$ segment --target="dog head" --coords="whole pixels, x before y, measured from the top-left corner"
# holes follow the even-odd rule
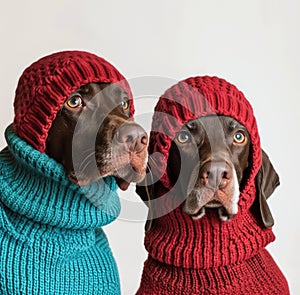
[[[131,102],[128,95],[124,89],[115,84],[90,83],[79,88],[69,96],[57,115],[49,131],[46,143],[46,153],[63,165],[70,180],[77,184],[83,185],[88,184],[100,177],[110,176],[115,176],[118,184],[121,189],[126,190],[130,182],[138,182],[142,180],[145,175],[147,156],[147,148],[148,138],[146,133],[142,127],[130,119]]]
[[[259,202],[256,216],[268,227],[274,222],[267,206],[266,199],[278,184],[278,177],[269,160],[262,151],[255,118],[251,106],[243,94],[235,86],[220,78],[204,76],[189,78],[176,84],[167,90],[160,98],[156,106],[152,124],[149,147],[150,160],[149,165],[151,169],[153,182],[147,177],[144,183],[137,189],[137,193],[146,201],[149,194],[151,199],[160,198],[165,202],[166,198],[161,197],[176,195],[183,204],[183,210],[194,218],[200,218],[208,210],[218,211],[221,220],[229,221],[239,212],[251,209],[258,198]],[[266,181],[258,180],[261,170],[268,171],[263,177],[272,179],[270,187],[266,188]],[[149,202],[152,211],[157,210],[157,202]],[[256,183],[257,198],[252,192]],[[152,216],[158,215],[152,212]],[[166,214],[170,207],[165,210]]]
[[[128,83],[121,73],[112,65],[102,58],[91,53],[80,51],[63,51],[46,56],[29,66],[20,77],[16,91],[14,106],[15,113],[14,126],[17,135],[24,139],[36,149],[43,153],[47,152],[52,157],[64,165],[68,175],[73,182],[82,185],[87,184],[99,177],[110,175],[119,175],[118,182],[122,189],[126,189],[128,182],[141,180],[145,173],[147,136],[142,128],[132,121],[134,112],[133,97]]]

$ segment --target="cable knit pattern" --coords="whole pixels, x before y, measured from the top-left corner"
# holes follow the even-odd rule
[[[159,217],[153,220],[151,228],[145,235],[145,246],[149,254],[148,258],[145,263],[141,283],[136,295],[184,295],[201,294],[236,295],[240,294],[285,295],[289,294],[288,284],[281,271],[265,248],[275,238],[271,228],[263,228],[249,210],[256,197],[255,177],[261,165],[261,149],[257,126],[252,108],[241,91],[223,79],[206,76],[190,78],[182,81],[169,88],[160,98],[156,106],[152,124],[149,147],[149,153],[155,161],[155,165],[151,166],[154,179],[158,179],[156,186],[150,190],[155,201],[151,203],[151,208]],[[230,222],[222,222],[215,210],[207,210],[206,215],[200,219],[195,220],[183,211],[179,201],[184,199],[174,190],[166,167],[172,140],[183,125],[192,120],[209,115],[224,115],[233,117],[247,128],[251,141],[251,146],[249,175],[239,197],[239,207],[238,212]],[[156,212],[170,212],[164,215]],[[179,204],[173,211],[174,204]]]
[[[101,227],[115,220],[120,211],[120,203],[116,192],[117,186],[113,178],[107,178],[81,188],[71,183],[65,175],[63,167],[47,156],[39,152],[16,135],[11,125],[5,132],[8,145],[0,154],[0,286],[1,294],[51,295],[61,295],[108,294],[115,295],[120,294],[120,287],[117,267],[108,243],[106,236]]]

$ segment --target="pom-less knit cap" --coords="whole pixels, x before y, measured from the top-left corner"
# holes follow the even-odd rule
[[[121,73],[112,65],[104,59],[91,53],[82,51],[62,51],[46,56],[35,62],[26,69],[21,76],[18,83],[15,96],[14,105],[15,116],[14,121],[14,129],[19,136],[24,139],[35,148],[41,152],[45,152],[46,145],[46,141],[50,127],[58,112],[70,94],[82,86],[92,82],[111,83],[117,83],[126,91],[131,101],[131,116],[133,116],[134,108],[131,91],[127,82]]]
[[[171,189],[172,185],[166,169],[171,143],[177,133],[182,127],[186,123],[197,118],[210,115],[221,115],[230,116],[238,121],[246,127],[251,138],[252,150],[250,161],[252,165],[248,183],[252,182],[260,167],[261,163],[261,149],[257,126],[252,107],[243,94],[237,87],[223,79],[217,77],[203,76],[189,78],[179,82],[167,90],[160,98],[155,108],[155,112],[153,116],[149,147],[149,155],[154,154],[156,164],[152,171],[162,185],[167,189]]]

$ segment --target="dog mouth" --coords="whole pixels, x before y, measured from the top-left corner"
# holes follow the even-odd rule
[[[98,162],[88,161],[82,163],[86,164],[84,165],[80,163],[76,165],[80,169],[72,169],[68,174],[70,181],[79,186],[84,186],[89,184],[97,180],[97,179],[112,176],[116,179],[117,184],[121,190],[127,190],[131,182],[137,183],[142,181],[146,174],[146,169],[148,157],[147,149],[144,149],[141,153],[129,152],[119,152],[114,154],[110,153],[101,153]],[[97,159],[97,153],[96,156]]]
[[[189,215],[195,220],[202,218],[206,213],[207,209],[210,210],[217,210],[220,220],[225,221],[229,221],[233,218],[234,214],[230,214],[223,205],[219,201],[215,200],[208,202],[207,204],[199,209],[194,213]]]
[[[184,205],[183,210],[188,214],[195,220],[202,218],[206,214],[208,210],[211,211],[217,210],[218,215],[221,221],[229,221],[236,215],[238,211],[237,198],[233,196],[229,197],[227,195],[228,202],[218,200],[216,196],[220,194],[215,194],[213,198],[207,201],[203,201],[203,196],[200,196],[198,191],[197,197],[193,196],[189,196]]]
[[[121,157],[116,161],[115,166],[116,167],[111,174],[111,175],[115,177],[117,183],[120,189],[124,191],[128,189],[130,183],[136,183],[140,182],[145,178],[146,174],[146,170],[148,158],[148,154],[146,149],[140,153],[130,152],[126,157]]]
[[[211,189],[204,187],[198,187],[193,189],[187,198],[184,205],[183,210],[188,214],[194,219],[200,219],[205,215],[208,210],[212,211],[216,210],[221,221],[229,221],[237,214],[238,210],[239,192],[238,188],[234,189],[230,192],[219,189],[215,191]]]
[[[220,202],[217,200],[211,200],[213,201],[209,201],[205,206],[207,208],[218,208],[222,206],[221,202]]]
[[[76,173],[74,171],[69,174],[68,177],[70,181],[77,185],[82,186],[87,185],[100,178],[109,176],[113,176],[115,179],[119,188],[124,191],[127,190],[131,182],[136,183],[141,182],[144,178],[146,174],[146,165],[139,167],[133,166],[130,162],[116,168],[111,168],[105,171],[101,171],[100,174],[92,176],[93,175],[87,176],[86,174]]]
[[[124,191],[128,189],[128,188],[131,182],[136,183],[141,182],[144,178],[146,174],[146,168],[138,169],[134,166],[133,166],[129,163],[115,170],[113,174],[120,189]]]

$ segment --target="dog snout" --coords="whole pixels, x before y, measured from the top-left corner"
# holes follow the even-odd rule
[[[201,167],[200,172],[200,182],[202,186],[205,186],[214,190],[214,191],[220,189],[225,189],[228,185],[232,178],[233,174],[232,168],[225,162],[224,161],[218,162],[213,162],[211,161],[206,163]]]
[[[139,125],[135,123],[127,123],[122,126],[119,129],[116,134],[117,143],[120,145],[125,146],[127,147],[129,151],[138,153],[142,151],[147,147],[148,143],[148,136],[145,130]]]

